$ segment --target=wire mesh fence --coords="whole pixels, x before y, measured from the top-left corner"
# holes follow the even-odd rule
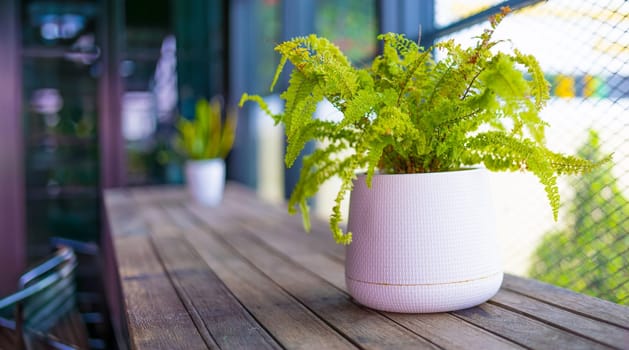
[[[552,98],[542,116],[551,124],[547,132],[549,148],[597,160],[612,152],[614,161],[589,174],[565,179],[560,185],[563,202],[559,221],[553,221],[539,184],[524,174],[494,174],[494,183],[499,229],[503,241],[506,270],[513,273],[525,275],[622,304],[629,304],[629,64],[629,3],[622,0],[553,0],[528,7],[509,16],[495,34],[507,40],[504,44],[537,56],[551,85]],[[465,1],[441,0],[436,2],[438,25],[446,25],[449,18],[458,19],[482,10],[482,6],[470,8]],[[482,31],[481,24],[448,36],[461,40],[470,39]],[[497,1],[489,1],[483,6],[494,5]]]

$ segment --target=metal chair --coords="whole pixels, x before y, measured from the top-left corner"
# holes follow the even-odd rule
[[[77,264],[75,255],[72,249],[68,247],[59,247],[52,257],[22,275],[19,281],[19,287],[17,292],[0,300],[0,349],[88,349],[86,329],[76,308],[76,292],[74,276]]]
[[[111,349],[116,347],[111,343],[111,331],[107,306],[104,293],[104,287],[102,277],[102,271],[103,271],[100,248],[97,244],[89,242],[84,242],[56,236],[52,236],[50,242],[52,247],[64,246],[69,247],[74,251],[78,264],[77,270],[75,276],[76,287],[77,307],[80,313],[82,319],[87,329],[89,348],[93,350],[106,349]]]

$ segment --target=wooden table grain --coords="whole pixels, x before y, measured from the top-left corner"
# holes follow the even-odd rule
[[[380,349],[518,349],[523,348],[546,349],[629,349],[629,308],[528,279],[507,275],[499,293],[487,303],[471,309],[439,314],[399,314],[375,311],[355,303],[346,291],[343,268],[344,248],[333,243],[325,222],[315,221],[311,234],[304,234],[299,216],[288,216],[284,207],[264,203],[249,190],[237,184],[228,184],[223,202],[219,207],[209,208],[195,205],[180,187],[158,187],[109,190],[105,194],[106,209],[122,293],[130,346],[134,349],[343,349],[349,348]]]

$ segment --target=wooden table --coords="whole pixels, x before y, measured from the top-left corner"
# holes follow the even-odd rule
[[[504,348],[565,349],[629,348],[629,308],[527,279],[507,275],[499,293],[487,303],[471,309],[439,314],[398,314],[375,311],[354,303],[346,291],[343,268],[344,248],[334,244],[324,222],[313,222],[313,232],[308,235],[303,232],[299,216],[289,216],[283,208],[263,203],[253,193],[238,185],[229,184],[224,202],[219,208],[206,208],[194,205],[181,188],[147,188],[115,190],[106,192],[106,205],[118,269],[131,347],[135,349],[200,349],[209,348],[236,349],[301,348],[305,349],[370,348],[402,349],[435,348],[485,349]]]

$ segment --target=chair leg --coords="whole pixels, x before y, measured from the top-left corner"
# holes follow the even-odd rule
[[[15,335],[16,339],[15,341],[17,350],[25,350],[24,334],[23,329],[23,306],[21,302],[16,305],[15,316]]]

